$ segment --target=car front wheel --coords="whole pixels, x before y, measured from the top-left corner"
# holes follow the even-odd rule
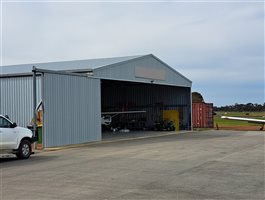
[[[30,141],[26,140],[22,140],[19,147],[18,151],[16,155],[19,159],[25,159],[29,158],[32,152],[31,145]]]

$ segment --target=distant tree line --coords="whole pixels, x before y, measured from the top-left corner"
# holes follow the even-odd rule
[[[265,103],[261,104],[255,104],[257,103],[253,104],[254,103],[240,104],[237,103],[233,105],[230,105],[218,107],[215,106],[214,109],[214,111],[219,111],[236,112],[258,112],[265,111]]]

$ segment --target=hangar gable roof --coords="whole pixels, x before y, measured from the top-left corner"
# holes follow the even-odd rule
[[[17,65],[1,66],[0,71],[0,76],[14,76],[27,75],[31,74],[33,66],[39,69],[69,72],[78,73],[92,73],[94,77],[98,77],[102,79],[129,81],[160,84],[187,87],[191,87],[192,82],[187,78],[168,65],[152,54],[147,55],[133,56],[122,57],[104,58],[83,60],[79,60],[58,62],[38,63]]]
[[[192,81],[187,78],[161,60],[152,54],[141,56],[127,61],[106,66],[97,68],[93,71],[93,75],[100,78],[104,79],[115,80],[128,81],[148,83],[155,84],[168,85],[186,87],[191,87]]]
[[[66,71],[74,72],[91,71],[94,69],[126,61],[134,59],[143,56],[129,56],[125,57],[121,57],[105,58],[94,59],[78,60],[68,61],[56,62],[38,63],[24,64],[14,65],[0,66],[0,73],[1,75],[8,74],[20,74],[31,73],[32,71],[32,67],[35,66],[39,68],[47,70]]]

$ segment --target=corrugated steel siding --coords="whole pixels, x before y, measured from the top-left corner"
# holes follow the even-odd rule
[[[26,127],[31,121],[33,117],[33,76],[26,76],[24,77],[10,77],[0,78],[0,96],[1,94],[0,103],[0,113],[4,115],[8,115],[12,121],[14,121],[20,126]],[[39,75],[37,78],[37,104],[41,98],[41,78]]]
[[[191,87],[192,83],[187,79],[161,62],[156,59],[153,56],[149,55],[151,56],[146,56],[142,58],[128,62],[123,63],[96,69],[94,71],[94,76],[97,77],[101,77],[101,78],[118,80],[133,81],[149,83],[152,81],[156,84],[172,85],[177,86],[187,87]],[[140,67],[150,69],[154,69],[161,70],[165,72],[165,80],[154,80],[146,78],[139,78],[135,76],[135,69],[136,67]]]
[[[96,141],[101,140],[101,114],[100,91],[100,80],[98,79],[67,75],[44,73],[44,85],[43,89],[44,109],[44,147],[50,147],[82,143],[90,141]]]
[[[192,106],[192,115],[193,127],[196,128],[213,128],[213,104],[211,103],[193,103]]]

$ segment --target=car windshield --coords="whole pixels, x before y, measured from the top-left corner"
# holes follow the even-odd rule
[[[2,117],[0,117],[0,128],[10,128],[11,124],[9,121]]]

